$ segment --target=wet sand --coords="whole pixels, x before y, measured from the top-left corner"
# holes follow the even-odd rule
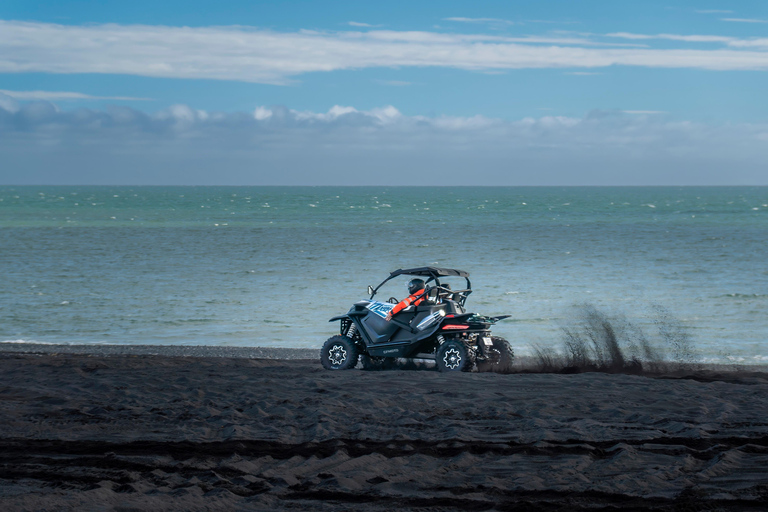
[[[62,348],[3,347],[0,357],[0,510],[391,510],[399,508],[425,510],[764,510],[768,504],[768,374],[760,372],[697,371],[656,378],[632,375],[582,374],[441,374],[435,371],[325,372],[316,359],[287,359],[302,353],[272,349],[217,358],[202,349],[195,356],[139,349],[63,353]]]

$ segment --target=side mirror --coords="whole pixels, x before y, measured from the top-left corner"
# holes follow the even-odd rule
[[[371,297],[374,293],[374,288],[370,285],[369,284],[367,288],[367,292]]]

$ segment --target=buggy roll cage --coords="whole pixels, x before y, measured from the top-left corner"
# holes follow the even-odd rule
[[[369,286],[370,300],[372,300],[380,288],[386,283],[397,276],[404,275],[427,277],[426,284],[434,281],[435,285],[431,287],[427,286],[426,290],[420,297],[428,294],[435,289],[450,294],[458,298],[457,302],[463,307],[468,295],[472,292],[469,277],[469,273],[464,271],[430,266],[407,269],[399,269],[394,271],[383,281],[375,288]],[[450,276],[463,277],[466,281],[466,289],[460,290],[454,290],[442,286],[440,282],[439,278]]]

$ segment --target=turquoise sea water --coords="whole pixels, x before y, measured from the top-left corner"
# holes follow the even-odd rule
[[[498,325],[494,331],[508,338],[518,353],[530,353],[531,343],[558,347],[562,328],[573,322],[573,304],[588,302],[653,331],[656,306],[671,312],[686,329],[705,359],[732,358],[765,363],[768,355],[768,187],[553,188],[215,187],[120,187],[0,186],[0,342],[29,341],[58,343],[164,344],[317,347],[337,328],[326,320],[343,312],[394,269],[432,264],[469,270],[475,290],[468,303],[472,311],[484,314],[513,314],[513,318]],[[402,298],[404,287],[396,283],[390,293]]]

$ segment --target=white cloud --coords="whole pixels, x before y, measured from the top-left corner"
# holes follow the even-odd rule
[[[354,27],[374,27],[374,25],[373,25],[366,23],[351,21],[350,21],[346,23],[349,24],[347,25]]]
[[[762,39],[740,40],[736,40],[729,43],[730,46],[737,47],[745,47],[764,48],[768,48],[768,38],[760,38]]]
[[[724,10],[710,9],[708,10],[695,10],[696,13],[703,14],[730,14],[734,12],[735,11],[729,10]]]
[[[646,47],[641,45],[608,43],[598,42],[582,37],[566,37],[534,36],[514,37],[479,34],[452,34],[417,31],[408,31],[404,32],[383,30],[369,32],[365,34],[370,40],[409,43],[418,43],[438,45],[474,44],[478,43],[501,44],[521,43],[526,44],[544,44],[577,46],[581,45],[588,46],[603,46]]]
[[[195,110],[186,105],[180,104],[176,104],[160,111],[152,116],[156,119],[165,121],[168,120],[183,124],[191,124],[198,121],[205,121],[209,119],[209,114],[203,110]]]
[[[458,17],[450,17],[442,19],[445,21],[449,21],[465,23],[481,23],[502,24],[511,25],[516,23],[509,20],[502,19],[496,18],[480,18]]]
[[[573,68],[592,69],[618,65],[667,68],[691,68],[717,70],[768,70],[768,52],[740,49],[692,50],[684,49],[612,48],[587,47],[596,43],[576,38],[518,38],[412,31],[327,32],[307,31],[280,33],[246,27],[206,27],[198,28],[136,25],[98,25],[76,26],[9,21],[0,21],[0,54],[14,57],[0,59],[0,73],[46,72],[51,73],[107,73],[160,77],[232,80],[261,83],[284,84],[303,73],[382,67],[447,67],[479,71],[532,68]]]
[[[12,97],[1,92],[0,93],[0,109],[3,109],[8,112],[13,113],[17,112],[20,107],[19,103]]]
[[[581,22],[576,21],[549,20],[533,19],[528,19],[524,21],[527,23],[531,23],[554,24],[577,24]]]
[[[258,121],[262,121],[271,118],[273,114],[271,109],[266,108],[262,106],[260,106],[255,109],[254,114],[254,118]]]
[[[53,91],[43,91],[39,90],[31,91],[20,91],[4,90],[0,89],[0,93],[7,95],[18,100],[43,100],[47,101],[68,100],[109,100],[132,101],[151,101],[150,98],[131,97],[121,96],[96,96],[75,92]]]
[[[620,32],[606,34],[607,37],[635,40],[648,40],[657,39],[696,43],[722,43],[733,48],[768,48],[768,38],[760,38],[742,39],[734,37],[725,36],[703,35],[656,34],[655,35]]]
[[[680,41],[684,42],[717,43],[730,43],[737,40],[736,38],[724,36],[698,35],[659,34],[653,35],[630,33],[622,32],[606,34],[606,37],[620,38],[634,40],[645,40],[658,39]]]
[[[354,119],[357,121],[364,120],[364,124],[368,123],[383,124],[389,123],[399,119],[402,115],[399,110],[391,105],[379,108],[375,108],[368,111],[362,111],[350,106],[333,105],[326,113],[318,113],[307,111],[286,110],[280,106],[281,111],[287,112],[288,117],[300,122],[313,122],[332,123],[346,116],[348,120]],[[261,121],[270,119],[276,113],[270,108],[259,106],[254,113],[254,119]]]
[[[650,110],[622,110],[623,113],[637,115],[649,115],[664,114],[668,113],[666,111]]]
[[[316,113],[309,111],[291,111],[297,120],[302,121],[309,120],[329,122],[346,115],[351,114],[359,113],[359,111],[353,107],[348,107],[335,105],[326,113]]]
[[[457,132],[462,131],[475,131],[493,127],[497,127],[504,124],[499,120],[477,115],[470,117],[441,116],[433,119],[422,117],[418,117],[419,121],[427,122],[438,128]]]
[[[757,19],[739,18],[722,18],[721,21],[731,22],[748,23],[768,23],[768,20]]]
[[[369,115],[376,117],[381,122],[385,123],[389,122],[393,122],[401,118],[402,114],[393,106],[389,105],[381,108],[375,108],[369,111]]]
[[[46,101],[7,106],[0,95],[0,149],[5,163],[0,168],[0,183],[289,184],[394,184],[432,185],[437,181],[448,184],[526,185],[545,184],[767,184],[763,163],[768,159],[768,124],[729,123],[720,125],[672,120],[656,111],[594,111],[583,117],[547,116],[512,121],[479,116],[406,116],[393,106],[365,110],[337,105],[325,112],[297,111],[280,106],[258,107],[252,112],[212,113],[178,104],[150,115],[124,106],[101,110],[61,110]]]

